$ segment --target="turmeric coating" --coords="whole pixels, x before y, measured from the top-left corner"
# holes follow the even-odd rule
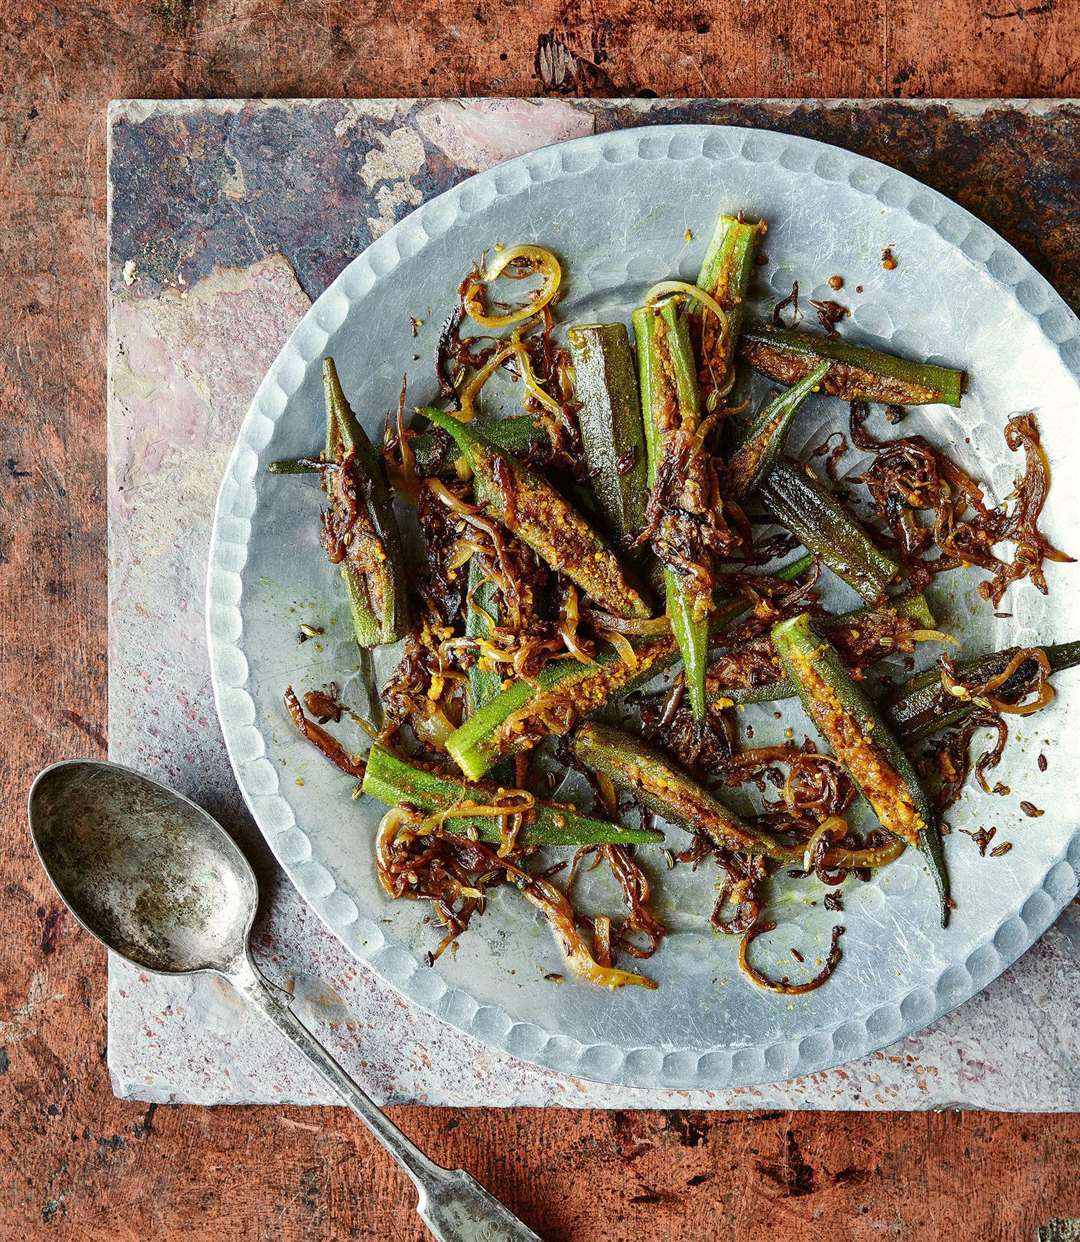
[[[927,828],[926,820],[919,814],[905,781],[897,770],[887,761],[873,738],[874,724],[872,720],[861,722],[853,712],[844,707],[834,689],[815,667],[824,647],[819,649],[809,657],[798,650],[789,651],[788,656],[805,691],[808,708],[814,722],[864,793],[883,826],[913,846],[918,846],[920,833]]]

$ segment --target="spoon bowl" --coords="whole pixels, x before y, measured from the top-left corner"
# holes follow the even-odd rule
[[[31,830],[41,862],[66,904],[84,927],[133,964],[165,975],[211,969],[226,973],[243,955],[257,904],[257,884],[249,862],[216,821],[190,800],[147,777],[116,764],[77,759],[47,767],[35,781],[28,800]]]

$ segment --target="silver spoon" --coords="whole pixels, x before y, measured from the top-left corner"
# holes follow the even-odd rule
[[[258,900],[256,877],[245,857],[220,825],[196,804],[166,786],[121,765],[91,760],[70,760],[46,768],[36,777],[29,794],[30,829],[40,860],[63,901],[82,926],[115,953],[140,968],[169,976],[208,971],[224,977],[290,1040],[383,1145],[413,1181],[418,1191],[417,1212],[439,1242],[541,1242],[536,1235],[462,1169],[447,1170],[428,1159],[379,1109],[289,1008],[288,996],[264,979],[251,958],[249,940]]]

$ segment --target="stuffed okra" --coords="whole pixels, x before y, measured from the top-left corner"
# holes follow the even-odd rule
[[[896,598],[878,607],[863,607],[844,614],[823,614],[814,622],[838,649],[846,665],[852,668],[865,667],[901,650],[910,650],[914,643],[925,638],[944,639],[922,592]],[[797,697],[798,692],[794,682],[783,674],[782,666],[776,656],[776,677],[756,682],[747,677],[740,665],[740,654],[737,650],[718,659],[707,669],[706,694],[710,704],[718,707],[776,701]]]
[[[544,737],[563,735],[587,714],[601,709],[615,698],[632,692],[675,663],[680,652],[670,632],[615,648],[604,644],[598,651],[594,667],[569,659],[551,661],[533,682],[515,680],[473,713],[446,739],[447,750],[466,776],[477,780],[502,759],[536,746]],[[749,609],[746,601],[720,600],[714,613],[712,634],[719,635]],[[795,579],[812,564],[809,557],[802,557],[778,571],[776,576],[789,582]]]
[[[902,405],[941,403],[959,408],[964,384],[963,371],[899,358],[836,338],[765,324],[744,324],[739,346],[740,354],[752,368],[782,383],[793,384],[826,360],[833,364],[823,383],[824,392],[847,401],[862,400]]]
[[[848,674],[835,647],[813,630],[810,615],[804,613],[776,624],[772,631],[773,643],[811,719],[866,798],[884,828],[908,844],[915,846],[924,855],[938,891],[941,922],[945,927],[949,916],[949,890],[940,831],[933,805],[920,784],[912,764],[890,732],[881,712],[865,696]]]
[[[775,462],[781,452],[791,423],[807,396],[819,388],[831,365],[824,361],[789,388],[775,396],[758,414],[743,433],[727,464],[727,482],[734,496],[741,500],[757,487]]]
[[[606,543],[542,476],[500,449],[488,438],[474,428],[441,411],[428,408],[422,412],[453,437],[472,471],[476,496],[486,514],[499,520],[553,568],[560,571],[595,601],[616,616],[646,618],[651,611]]]
[[[760,856],[787,863],[803,860],[806,847],[791,845],[747,822],[654,747],[629,734],[602,724],[590,722],[580,725],[572,737],[572,748],[578,761],[604,777],[655,814],[694,833],[702,833],[721,849]],[[824,851],[823,864],[829,867],[876,867],[896,859],[903,844],[849,848],[833,846]]]
[[[696,720],[705,718],[704,682],[708,632],[716,578],[716,557],[737,548],[740,541],[728,526],[716,466],[703,439],[696,371],[685,310],[678,299],[672,298],[657,305],[639,308],[632,316],[637,341],[641,399],[646,438],[650,494],[647,525],[652,547],[663,565],[666,609],[684,665],[687,693]]]
[[[517,839],[523,845],[552,846],[576,846],[612,843],[654,843],[662,841],[664,834],[646,829],[634,829],[581,815],[572,807],[539,801],[520,790],[508,790],[499,786],[470,784],[420,768],[376,743],[369,755],[361,790],[390,806],[404,806],[429,813],[454,812],[441,821],[446,831],[463,835],[474,835],[482,841],[497,842],[501,839],[501,819],[512,814],[521,814],[525,820]]]
[[[698,326],[700,391],[706,412],[712,412],[729,392],[733,384],[735,353],[744,320],[746,301],[760,241],[767,229],[763,222],[749,222],[732,215],[721,215],[717,222],[697,280],[697,286],[710,296],[725,315],[724,323],[708,307],[696,305],[690,310]]]
[[[408,609],[401,538],[382,464],[344,395],[333,360],[326,357],[324,367],[327,435],[322,478],[329,504],[323,520],[322,541],[331,562],[338,565],[346,587],[357,643],[365,648],[398,640],[408,629]]]

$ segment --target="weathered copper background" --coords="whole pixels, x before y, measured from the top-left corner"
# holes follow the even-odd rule
[[[605,6],[529,3],[295,3],[282,10],[261,0],[169,0],[45,5],[10,2],[2,7],[3,86],[0,215],[5,319],[0,354],[4,444],[0,448],[0,621],[5,742],[0,774],[6,828],[0,973],[0,1236],[86,1238],[421,1238],[397,1176],[349,1118],[331,1110],[145,1109],[112,1099],[104,1071],[103,955],[60,914],[31,855],[21,805],[31,772],[62,754],[104,753],[104,102],[116,96],[626,93],[721,95],[1080,95],[1076,0],[1029,4],[910,0],[758,1],[722,6],[616,1]],[[1072,1116],[713,1114],[450,1113],[403,1109],[403,1125],[445,1161],[462,1164],[498,1190],[530,1223],[551,1239],[940,1238],[1068,1238],[1079,1211],[1080,1126]],[[1051,133],[1029,118],[980,130],[959,118],[860,131],[857,116],[768,110],[777,122],[851,145],[903,167],[954,196],[1003,231],[1078,305],[1076,120]]]

